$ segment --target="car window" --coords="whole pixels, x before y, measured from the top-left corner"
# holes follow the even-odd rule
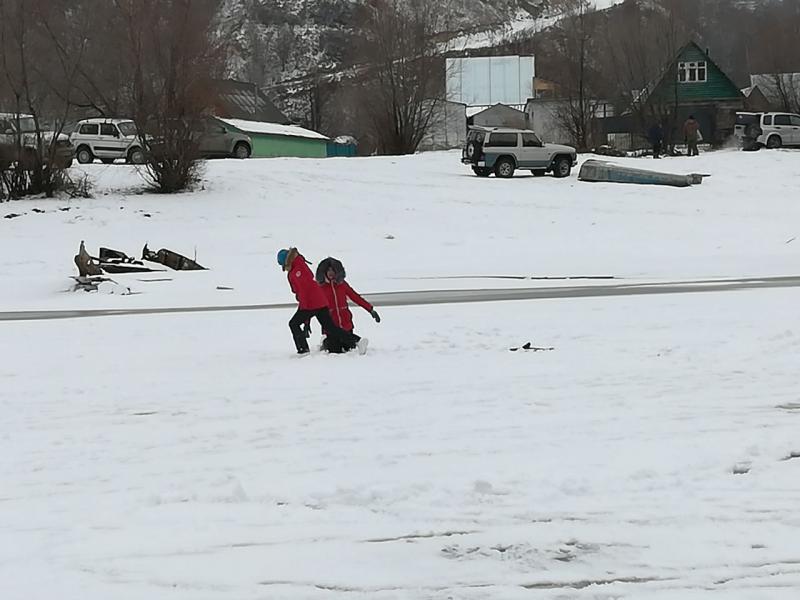
[[[789,118],[791,118],[791,122],[792,126],[800,126],[800,116],[793,115]]]
[[[7,134],[14,134],[14,128],[12,123],[6,119],[0,119],[0,133]]]
[[[32,133],[36,131],[36,123],[32,117],[25,117],[19,119],[19,127],[21,132],[26,133]]]
[[[485,138],[485,133],[481,131],[471,130],[468,135],[468,141],[472,141],[480,143],[484,143],[483,142]]]
[[[771,126],[772,124],[773,117],[770,115],[766,115],[768,116],[764,116],[763,120],[763,124]]]
[[[492,147],[516,147],[518,143],[517,140],[518,137],[516,133],[491,133],[488,145]]]
[[[774,118],[774,126],[787,126],[791,124],[791,121],[789,115],[776,115]]]
[[[117,135],[117,130],[114,124],[108,123],[104,123],[100,125],[100,135],[113,136]]]
[[[522,133],[522,145],[525,147],[541,147],[542,143],[535,134],[531,133]]]
[[[215,134],[222,134],[226,133],[226,129],[222,126],[216,123],[209,122],[207,125],[207,129],[208,133]]]
[[[758,115],[737,113],[736,118],[736,125],[747,125],[751,124],[758,123]]]
[[[80,128],[79,133],[83,135],[98,135],[98,124],[83,124]]]
[[[122,122],[117,125],[122,135],[127,136],[132,136],[137,134],[135,123],[131,121]]]

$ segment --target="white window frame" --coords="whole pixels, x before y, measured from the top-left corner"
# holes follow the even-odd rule
[[[707,61],[686,61],[678,63],[678,79],[679,83],[704,83],[708,81],[708,65]]]

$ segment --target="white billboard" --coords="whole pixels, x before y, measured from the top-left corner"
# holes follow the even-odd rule
[[[456,58],[446,59],[446,94],[449,101],[462,103],[468,106],[487,106],[499,103],[510,105],[524,105],[533,95],[533,80],[535,75],[534,56],[493,56],[491,57]]]

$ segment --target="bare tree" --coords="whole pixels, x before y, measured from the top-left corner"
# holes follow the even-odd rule
[[[2,179],[10,195],[37,194],[42,193],[51,196],[64,187],[68,179],[64,170],[71,162],[67,138],[61,133],[73,107],[71,98],[78,68],[84,57],[85,42],[80,30],[71,29],[64,24],[70,20],[62,0],[0,0],[0,46],[3,74],[9,91],[5,98],[13,105],[16,135],[10,154],[14,165],[12,174],[6,173]],[[50,130],[45,130],[45,121],[49,121]],[[9,146],[6,142],[6,154]]]
[[[555,50],[560,57],[558,82],[564,102],[556,111],[556,118],[560,125],[569,135],[579,151],[588,150],[594,144],[595,118],[597,107],[597,97],[592,84],[593,67],[591,63],[593,34],[593,28],[589,18],[594,9],[588,0],[560,0],[560,7],[566,12],[555,28]]]
[[[114,0],[121,18],[120,30],[125,31],[126,57],[125,68],[131,82],[129,90],[131,112],[138,129],[143,147],[149,148],[146,173],[148,179],[157,190],[168,193],[184,190],[197,180],[199,164],[198,140],[202,132],[204,118],[214,103],[215,88],[213,81],[222,74],[225,54],[223,44],[214,34],[214,21],[220,0]]]
[[[768,75],[759,79],[759,84],[775,109],[788,112],[800,112],[800,52],[797,42],[800,37],[800,5],[796,2],[773,2],[762,9],[760,18],[754,24],[754,42],[752,52],[752,59],[758,67],[758,73]],[[770,43],[763,43],[766,38]]]
[[[434,0],[370,0],[363,13],[363,38],[357,47],[362,63],[359,78],[364,82],[359,97],[359,107],[368,120],[370,132],[379,154],[405,154],[414,152],[427,132],[444,93],[443,87],[444,75],[436,33],[441,30],[442,12],[440,4]]]
[[[670,149],[674,148],[677,132],[679,94],[676,56],[683,44],[691,38],[677,5],[673,8],[668,0],[664,0],[657,10],[643,3],[629,2],[622,6],[623,13],[612,22],[606,20],[603,27],[605,46],[603,71],[616,82],[615,101],[619,108],[632,111],[638,129],[643,135],[652,124],[658,122],[664,127],[665,141]],[[657,87],[661,82],[665,83],[659,91]]]

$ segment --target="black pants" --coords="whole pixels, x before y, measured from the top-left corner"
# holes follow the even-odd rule
[[[698,140],[691,141],[693,140],[689,140],[688,143],[688,156],[699,156],[698,144]]]
[[[329,335],[323,338],[322,345],[322,349],[329,353],[346,353],[354,348],[351,346],[344,346],[340,340],[333,338]]]
[[[355,348],[360,339],[360,337],[350,332],[345,331],[334,324],[327,307],[311,310],[298,310],[289,322],[289,326],[293,336],[298,353],[305,353],[309,351],[308,341],[301,327],[305,322],[309,321],[311,317],[315,317],[323,330],[327,331],[327,337],[338,344],[345,351]]]
[[[662,147],[662,142],[658,141],[660,142],[653,142],[653,155],[656,159],[660,158],[661,151]]]

